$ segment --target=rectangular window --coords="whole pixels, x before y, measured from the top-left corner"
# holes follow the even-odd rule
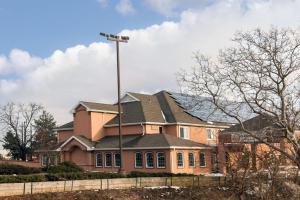
[[[194,153],[189,153],[189,158],[188,156],[189,160],[189,166],[191,167],[195,167],[195,162]]]
[[[48,156],[44,155],[43,154],[41,158],[42,166],[47,166],[48,164],[48,160],[49,162]]]
[[[180,127],[180,138],[185,139],[189,139],[188,127]]]
[[[154,158],[153,153],[149,153],[151,152],[147,153],[146,154],[146,168],[153,168],[154,166]]]
[[[201,152],[200,153],[200,167],[205,167],[206,166],[205,153]]]
[[[211,140],[214,139],[215,137],[214,129],[212,128],[211,128],[207,129],[208,140],[209,139]]]
[[[177,166],[180,167],[184,167],[183,154],[184,153],[177,153]]]
[[[165,168],[165,153],[162,152],[158,152],[157,155],[157,168]]]
[[[105,156],[105,167],[111,167],[112,165],[112,154],[110,153],[106,153]]]
[[[120,167],[121,163],[121,158],[119,153],[117,153],[114,155],[114,159],[115,167]]]
[[[97,153],[96,156],[96,167],[103,167],[103,162],[102,153]]]
[[[143,166],[143,160],[142,153],[138,152],[136,152],[135,155],[135,168],[142,168]]]

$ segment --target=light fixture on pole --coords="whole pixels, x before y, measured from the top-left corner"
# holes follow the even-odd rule
[[[119,44],[120,42],[127,43],[129,39],[129,37],[127,36],[120,36],[111,34],[101,33],[100,34],[100,35],[107,38],[107,40],[116,42],[117,60],[117,76],[118,94],[118,111],[119,119],[118,117],[119,127],[119,148],[120,160],[120,164],[119,173],[124,173],[123,164],[123,151],[122,134],[122,127],[121,108],[121,104],[120,99],[121,91],[120,86],[121,88],[120,79],[120,68],[119,49]]]

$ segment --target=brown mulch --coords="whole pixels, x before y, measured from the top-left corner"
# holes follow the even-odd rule
[[[50,193],[27,195],[23,196],[5,197],[0,197],[0,200],[91,200],[95,199],[100,200],[182,200],[193,200],[197,199],[206,200],[213,200],[215,199],[220,200],[227,199],[234,200],[239,198],[234,197],[232,192],[231,192],[222,188],[184,188],[177,189],[169,188],[163,189],[145,189],[111,190],[79,191],[59,193]]]

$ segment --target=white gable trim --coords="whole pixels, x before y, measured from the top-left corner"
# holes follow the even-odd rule
[[[84,143],[76,137],[74,136],[71,137],[63,143],[60,147],[55,150],[57,151],[61,151],[63,147],[69,143],[69,142],[73,140],[73,139],[77,141],[81,144],[87,148],[87,151],[91,151],[95,149],[93,148],[91,148]]]
[[[126,103],[131,102],[140,101],[140,100],[129,93],[127,93],[121,98],[120,102],[121,100],[121,103]],[[127,101],[126,98],[126,97],[129,97]]]

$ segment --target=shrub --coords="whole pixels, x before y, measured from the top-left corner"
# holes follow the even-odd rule
[[[40,174],[38,175],[20,175],[14,176],[10,175],[0,176],[0,183],[16,183],[33,182],[38,182],[47,181],[47,180],[44,175]]]
[[[128,177],[163,177],[180,176],[195,176],[192,174],[184,174],[186,173],[175,174],[167,172],[155,173],[148,173],[136,171],[133,171],[126,176]]]
[[[56,173],[73,172],[83,172],[83,169],[79,166],[74,163],[70,162],[63,162],[55,166],[50,166],[47,171],[49,173]]]
[[[24,175],[29,174],[41,173],[41,169],[37,168],[26,167],[24,166],[13,164],[0,164],[0,175],[3,175],[22,174]]]

